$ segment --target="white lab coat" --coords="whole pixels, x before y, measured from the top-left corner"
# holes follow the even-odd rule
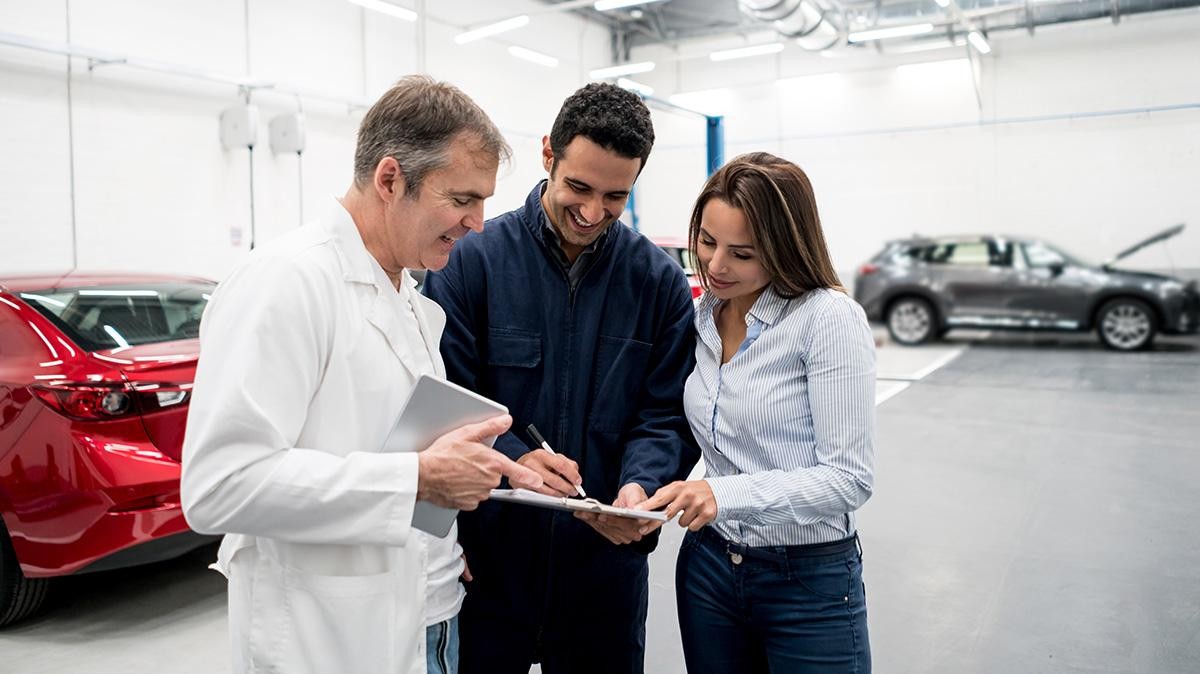
[[[226,534],[215,567],[229,578],[229,619],[234,672],[426,674],[425,621],[427,547],[411,526],[418,476],[416,453],[378,453],[418,373],[395,310],[395,290],[365,247],[348,213],[340,205],[322,224],[305,226],[260,248],[215,291],[201,326],[202,350],[185,438],[181,491],[185,515],[194,530]],[[439,306],[413,291],[415,314],[436,371],[445,375],[437,347],[446,318]]]

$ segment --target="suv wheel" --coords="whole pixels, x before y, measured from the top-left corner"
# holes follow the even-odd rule
[[[1118,298],[1104,304],[1097,315],[1097,333],[1106,347],[1120,351],[1134,351],[1143,349],[1149,346],[1155,336],[1157,331],[1154,313],[1148,304],[1140,300],[1129,298]]]
[[[20,569],[5,526],[0,519],[0,627],[18,621],[39,609],[45,600],[49,583],[47,579],[38,578],[32,579],[26,578]]]
[[[889,333],[894,341],[906,345],[917,345],[927,342],[937,334],[936,314],[931,303],[921,297],[904,297],[894,301],[888,309],[886,320]]]

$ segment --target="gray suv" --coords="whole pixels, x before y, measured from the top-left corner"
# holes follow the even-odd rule
[[[885,323],[894,341],[908,345],[922,344],[956,327],[1084,331],[1095,329],[1104,345],[1123,352],[1147,348],[1157,333],[1174,334],[1196,333],[1200,325],[1200,291],[1195,280],[1187,282],[1168,276],[1113,268],[1115,262],[1143,248],[1179,234],[1185,227],[1181,223],[1136,244],[1100,266],[1089,265],[1042,241],[1028,238],[987,235],[896,240],[858,269],[854,295],[871,320]]]

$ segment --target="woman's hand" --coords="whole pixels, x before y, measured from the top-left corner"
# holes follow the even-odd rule
[[[703,480],[677,481],[659,489],[653,497],[636,506],[639,510],[657,510],[663,508],[668,520],[680,513],[679,525],[693,531],[697,531],[714,520],[718,511],[715,497],[707,481]],[[643,536],[662,524],[655,521],[642,527],[641,532]]]

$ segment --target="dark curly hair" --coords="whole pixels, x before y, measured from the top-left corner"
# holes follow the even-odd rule
[[[550,136],[550,144],[556,161],[561,160],[566,147],[576,136],[583,136],[603,147],[625,157],[640,159],[639,173],[644,168],[654,142],[654,133],[649,110],[639,96],[630,91],[609,83],[591,83],[579,89],[565,100],[554,122]]]

